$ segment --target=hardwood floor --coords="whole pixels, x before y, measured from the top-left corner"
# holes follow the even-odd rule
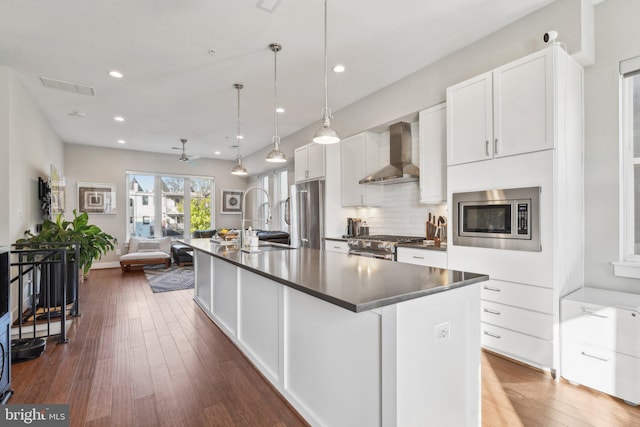
[[[69,332],[70,343],[59,344],[51,340],[42,356],[33,360],[13,364],[13,388],[15,393],[8,403],[70,403],[71,426],[301,426],[306,424],[270,386],[242,355],[192,301],[193,290],[153,294],[142,272],[121,273],[120,269],[92,270],[91,277],[80,288],[80,317],[74,321]],[[554,382],[549,375],[484,351],[482,361],[482,426],[640,426],[640,410],[612,397],[561,381]]]

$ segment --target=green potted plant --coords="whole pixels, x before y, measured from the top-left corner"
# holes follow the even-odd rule
[[[115,249],[117,242],[116,238],[106,233],[96,225],[89,224],[89,218],[86,212],[79,215],[75,209],[73,211],[74,218],[70,221],[65,220],[62,213],[58,215],[55,221],[45,220],[40,233],[36,235],[29,233],[28,238],[17,240],[17,244],[28,244],[32,245],[45,244],[48,242],[63,243],[77,242],[80,246],[79,251],[79,260],[75,260],[77,266],[86,277],[94,261],[111,250]]]

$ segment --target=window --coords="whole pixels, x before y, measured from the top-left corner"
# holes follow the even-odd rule
[[[289,232],[289,223],[288,225],[286,216],[288,215],[287,208],[287,201],[289,196],[288,191],[288,173],[286,169],[275,173],[277,186],[274,196],[274,203],[277,207],[277,219],[280,230]],[[274,223],[276,220],[274,217]]]
[[[129,201],[129,208],[127,224],[127,240],[131,237],[141,237],[145,238],[169,236],[176,239],[190,236],[196,230],[210,229],[214,227],[214,210],[213,206],[214,182],[213,178],[181,176],[157,175],[128,172],[127,177],[127,197]]]
[[[270,211],[270,205],[269,201],[266,196],[263,192],[258,192],[258,197],[260,209],[260,218],[268,218]],[[265,190],[269,193],[269,199],[273,202],[273,194],[269,186],[270,181],[269,179],[269,175],[265,175],[258,178],[259,180],[259,186]],[[271,229],[274,229],[272,223],[271,225]]]
[[[614,272],[616,276],[640,278],[640,56],[620,63],[620,68],[622,76],[621,87],[620,113],[621,117],[620,143],[621,159],[621,190],[621,210],[623,217],[621,224],[621,247],[620,262],[614,263]]]

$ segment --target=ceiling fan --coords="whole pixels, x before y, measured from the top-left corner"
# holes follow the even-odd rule
[[[179,158],[179,161],[187,163],[191,160],[199,159],[201,157],[199,156],[187,156],[185,150],[185,145],[187,141],[187,139],[182,138],[184,139],[180,139],[181,143],[182,143],[182,147],[171,147],[172,149],[181,150],[182,150],[182,152]]]

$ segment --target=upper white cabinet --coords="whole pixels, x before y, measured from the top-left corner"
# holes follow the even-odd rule
[[[554,81],[562,71],[559,62],[553,60],[553,48],[548,48],[507,64],[494,70],[447,88],[447,119],[448,137],[447,164],[452,165],[549,149],[554,147],[555,110],[556,102]]]
[[[295,183],[299,182],[324,178],[325,176],[325,146],[318,144],[312,143],[295,149],[294,155]]]
[[[340,142],[341,148],[341,199],[343,207],[372,206],[379,206],[382,200],[382,191],[380,187],[376,185],[359,184],[359,180],[376,171],[380,168],[379,150],[379,136],[377,133],[366,131],[344,139]]]
[[[419,165],[420,171],[420,203],[435,204],[440,203],[446,200],[446,103],[442,103],[433,107],[419,112],[419,121],[420,161]]]

